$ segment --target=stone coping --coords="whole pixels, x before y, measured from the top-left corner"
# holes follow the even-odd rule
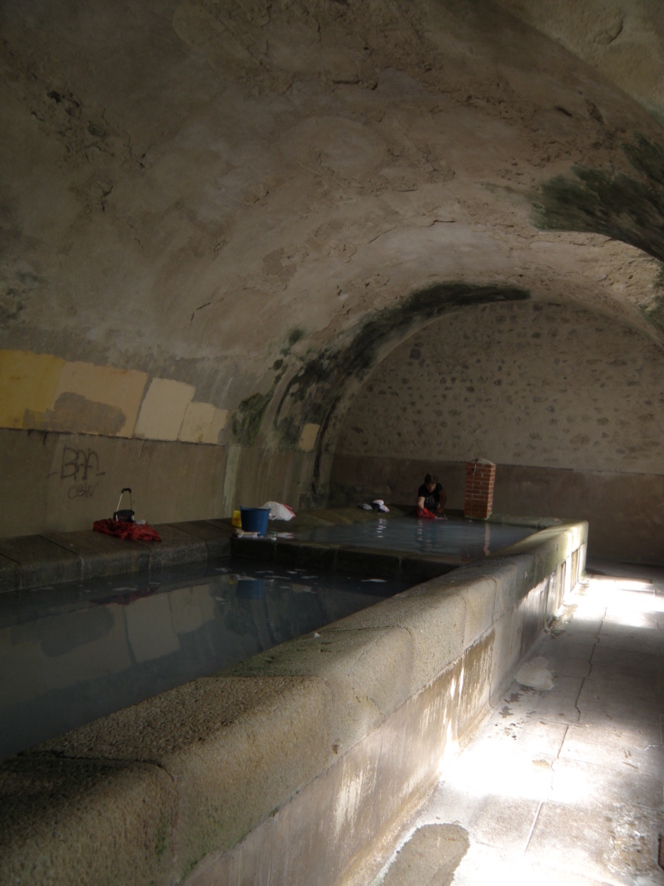
[[[88,579],[109,575],[152,570],[184,563],[199,562],[230,555],[230,540],[234,531],[229,520],[205,520],[180,523],[162,524],[156,527],[162,542],[151,542],[124,540],[90,530],[64,533],[50,532],[41,535],[0,539],[0,591],[15,591]]]
[[[22,590],[112,575],[153,570],[176,565],[199,562],[230,556],[231,540],[235,532],[230,517],[154,525],[161,538],[161,542],[124,540],[90,530],[71,532],[45,532],[40,535],[0,538],[0,592]],[[301,514],[289,523],[274,521],[269,525],[278,532],[296,526],[302,527],[357,522],[377,519],[377,513],[364,511],[358,508],[339,508]],[[395,510],[391,516],[403,515],[403,511]]]
[[[0,592],[30,589],[112,575],[146,571],[229,556],[235,531],[229,519],[216,519],[160,524],[155,526],[162,540],[158,543],[124,540],[90,530],[74,532],[45,532],[40,535],[0,538]],[[315,510],[300,514],[290,522],[272,521],[269,528],[275,531],[287,531],[299,528],[354,523],[401,517],[413,509],[390,506],[390,512],[385,514],[354,507]],[[424,561],[417,555],[402,553],[400,569],[411,569],[413,581],[418,581],[441,574],[456,566],[440,558],[428,557],[429,569],[421,565]],[[509,518],[496,515],[491,522],[508,522],[540,528],[551,525],[562,525],[560,521],[523,517]],[[372,557],[377,569],[380,555],[374,550],[360,554],[347,554],[345,566],[339,557],[337,568],[355,572],[358,560]],[[286,556],[287,545],[279,544],[280,556]],[[252,555],[260,556],[257,546]],[[314,545],[309,546],[312,557]],[[300,557],[306,558],[303,548]],[[303,562],[297,565],[315,565]]]
[[[0,765],[0,882],[61,884],[77,882],[149,884],[269,882],[270,870],[284,870],[280,882],[351,883],[349,871],[397,824],[408,804],[426,793],[437,779],[445,746],[461,741],[507,681],[584,569],[587,523],[549,528],[486,560],[438,577],[310,634],[283,644],[212,677],[201,678],[53,739]]]

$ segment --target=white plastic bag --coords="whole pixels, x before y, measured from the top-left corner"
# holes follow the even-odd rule
[[[292,519],[295,515],[294,511],[288,506],[283,504],[271,501],[268,501],[261,507],[265,509],[269,508],[270,512],[269,517],[270,520],[281,520],[288,521]]]

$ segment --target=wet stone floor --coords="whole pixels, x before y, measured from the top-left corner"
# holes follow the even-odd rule
[[[664,713],[664,570],[590,563],[586,576],[548,632],[544,634],[472,741],[446,761],[443,777],[401,845],[375,883],[384,886],[484,886],[561,886],[661,886],[664,882],[662,835],[664,831],[663,800],[664,755],[662,741]]]

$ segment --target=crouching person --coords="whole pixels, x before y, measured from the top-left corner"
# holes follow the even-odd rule
[[[445,520],[444,511],[447,498],[444,488],[438,481],[437,476],[427,473],[424,479],[424,483],[418,488],[416,511],[417,516],[429,519],[435,519],[438,517]]]

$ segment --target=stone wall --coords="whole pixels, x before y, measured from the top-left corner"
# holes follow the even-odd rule
[[[271,499],[298,505],[302,489],[307,490],[313,457],[311,453],[299,451],[277,451],[176,441],[116,438],[95,435],[0,429],[0,456],[3,466],[0,482],[0,499],[7,504],[0,513],[0,537],[8,537],[91,529],[93,521],[112,516],[122,487],[131,487],[136,519],[143,519],[152,524],[230,516],[236,506],[256,507]]]
[[[448,491],[448,508],[463,508],[465,462],[483,457],[497,464],[493,511],[504,514],[541,514],[590,521],[590,552],[661,562],[661,531],[664,520],[664,465],[660,442],[664,433],[663,391],[664,355],[654,343],[610,320],[566,305],[495,304],[462,311],[430,324],[394,350],[370,376],[347,413],[331,473],[332,502],[377,496],[399,503],[414,502],[415,491],[425,470],[436,470]]]

